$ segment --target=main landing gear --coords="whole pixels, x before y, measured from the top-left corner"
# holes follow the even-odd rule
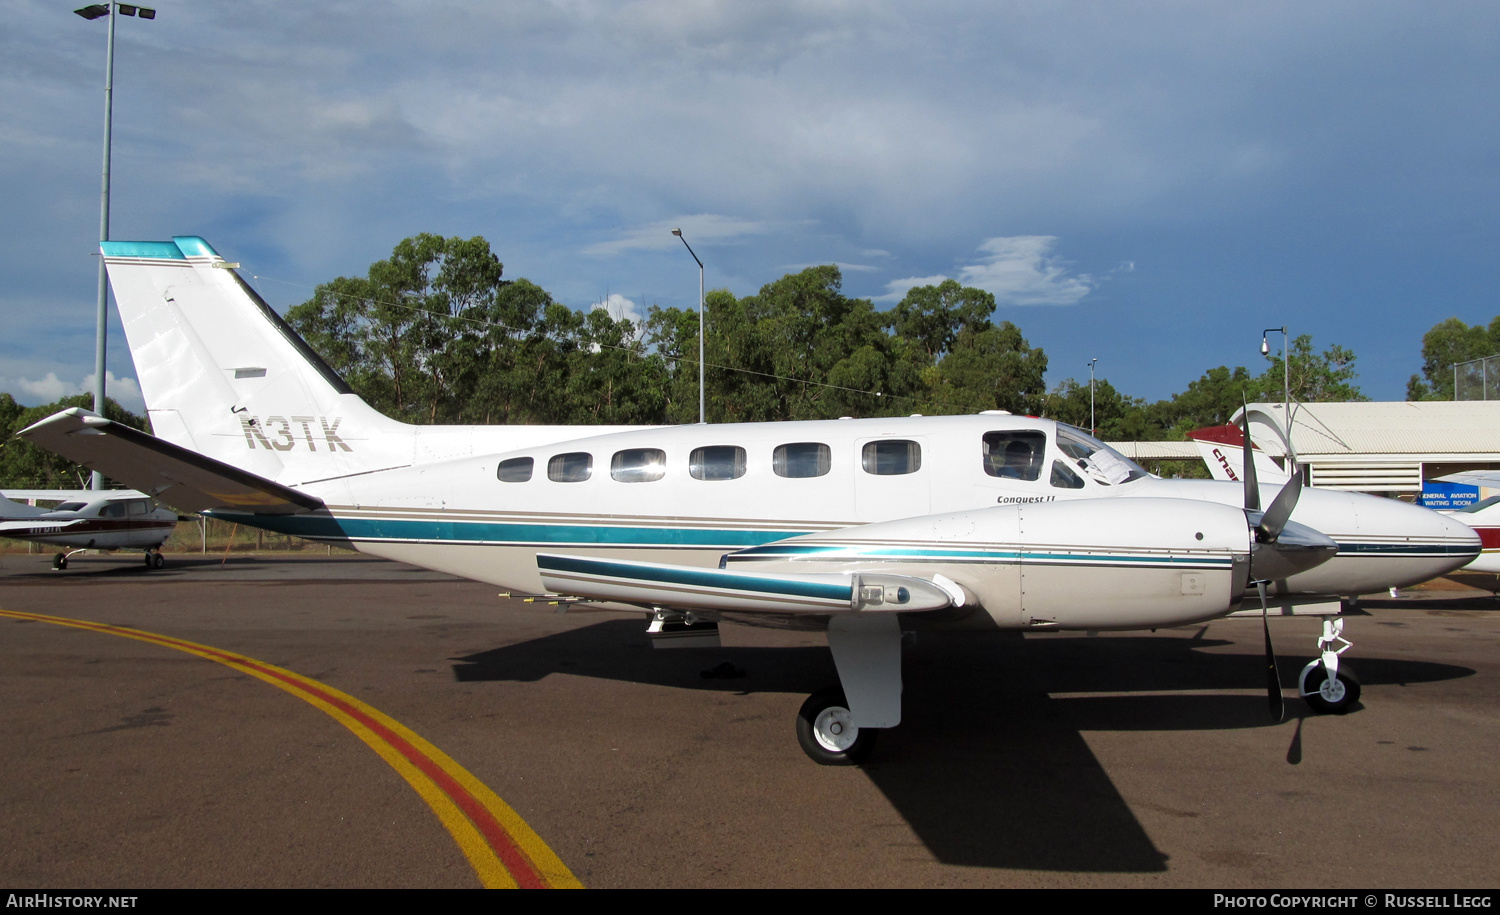
[[[835,686],[816,692],[806,700],[798,713],[796,729],[799,744],[810,758],[822,765],[855,765],[868,757],[876,742],[877,732],[874,728],[857,728],[843,691]]]
[[[830,620],[827,636],[841,684],[815,693],[802,705],[796,720],[797,739],[804,752],[819,765],[856,765],[868,757],[874,747],[878,729],[893,727],[900,723],[901,673],[901,631],[895,614],[873,614],[861,616],[837,616]]]
[[[1346,666],[1340,666],[1339,656],[1353,645],[1342,637],[1344,618],[1324,619],[1322,636],[1318,639],[1319,658],[1307,664],[1300,673],[1298,684],[1300,695],[1314,711],[1321,713],[1346,714],[1360,698],[1360,683],[1352,670]],[[1342,647],[1334,649],[1334,643],[1342,643]]]

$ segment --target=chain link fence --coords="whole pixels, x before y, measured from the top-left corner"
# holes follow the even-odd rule
[[[1500,400],[1500,354],[1453,365],[1455,400]]]

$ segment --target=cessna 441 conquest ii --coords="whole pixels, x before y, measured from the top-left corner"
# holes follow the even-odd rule
[[[79,409],[64,411],[21,431],[22,437],[183,509],[318,540],[524,592],[647,613],[653,631],[729,622],[826,630],[841,685],[812,695],[796,719],[799,741],[810,757],[824,764],[854,763],[869,753],[877,730],[900,723],[902,632],[927,628],[982,630],[1121,630],[1175,626],[1224,616],[1258,593],[1262,612],[1308,603],[1334,616],[1338,598],[1424,581],[1468,563],[1479,551],[1479,539],[1464,525],[1422,508],[1363,495],[1282,487],[1158,479],[1082,431],[1050,421],[1006,414],[657,427],[414,427],[388,419],[362,401],[203,239],[185,236],[166,242],[104,242],[103,250],[155,437]],[[1338,711],[1357,697],[1357,681],[1339,664],[1340,620],[1329,620],[1315,660],[1298,681],[1311,704]],[[1282,701],[1267,629],[1268,697],[1278,718]]]

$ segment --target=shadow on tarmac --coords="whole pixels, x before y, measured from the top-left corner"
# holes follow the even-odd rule
[[[960,866],[1076,872],[1164,872],[1167,857],[1155,847],[1082,737],[1084,731],[1160,731],[1258,728],[1270,724],[1263,695],[1255,691],[1264,673],[1261,652],[1228,654],[1200,651],[1235,643],[1203,637],[1192,633],[1090,638],[991,634],[925,633],[903,651],[903,724],[882,734],[874,755],[862,768],[940,861]],[[823,647],[650,650],[639,621],[616,620],[454,659],[458,681],[535,681],[557,672],[696,690],[810,693],[837,680],[830,653]],[[1420,661],[1364,657],[1353,663],[1365,685],[1438,681],[1473,675],[1472,669]],[[743,679],[705,679],[703,673],[726,659],[747,673]],[[1291,687],[1306,658],[1281,656],[1282,685]],[[1288,700],[1289,716],[1311,714],[1301,702]],[[1189,695],[1219,689],[1234,695]]]

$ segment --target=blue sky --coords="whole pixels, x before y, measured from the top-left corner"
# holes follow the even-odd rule
[[[1492,3],[1100,3],[588,2],[272,3],[161,0],[156,21],[121,18],[117,45],[112,234],[118,240],[201,234],[245,272],[278,310],[306,299],[317,282],[364,271],[402,238],[420,232],[487,237],[512,277],[527,277],[580,310],[613,296],[623,310],[696,305],[696,265],[669,231],[679,225],[706,265],[708,285],[744,295],[802,265],[841,264],[847,293],[890,304],[911,284],[949,276],[996,293],[998,318],[1013,321],[1050,356],[1049,383],[1087,375],[1088,359],[1121,391],[1155,400],[1179,391],[1213,365],[1260,367],[1260,330],[1274,324],[1355,350],[1362,388],[1375,399],[1401,399],[1428,327],[1450,316],[1485,324],[1495,315],[1500,167],[1500,7]],[[0,35],[0,387],[30,405],[82,388],[92,371],[105,21],[85,22],[66,3],[14,0]],[[117,318],[110,336],[111,393],[140,408]]]

